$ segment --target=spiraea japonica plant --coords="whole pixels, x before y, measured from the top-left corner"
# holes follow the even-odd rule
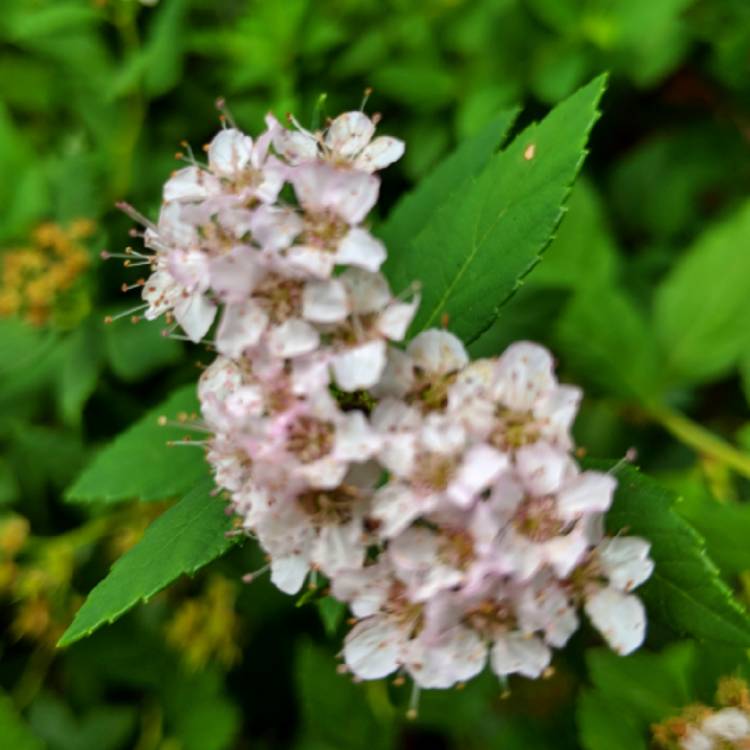
[[[416,688],[451,688],[490,668],[504,685],[510,675],[538,678],[551,673],[555,652],[589,622],[613,651],[622,656],[639,649],[647,633],[647,607],[661,625],[702,637],[708,627],[685,602],[711,612],[724,641],[737,643],[750,633],[745,616],[717,575],[688,526],[670,511],[671,497],[622,461],[584,463],[571,431],[583,394],[579,387],[558,382],[553,354],[535,342],[519,341],[492,356],[471,357],[489,329],[502,323],[501,308],[541,257],[563,215],[565,200],[582,163],[604,85],[601,77],[577,92],[542,120],[508,139],[517,111],[502,112],[399,202],[384,221],[376,218],[381,171],[400,158],[409,144],[377,132],[378,118],[361,111],[344,112],[316,131],[267,116],[264,132],[247,136],[228,116],[200,159],[193,157],[167,180],[158,217],[148,218],[126,204],[121,205],[141,226],[142,247],[124,252],[125,265],[143,272],[132,286],[143,301],[127,314],[165,322],[164,334],[207,346],[212,356],[196,384],[189,384],[99,455],[70,491],[76,499],[183,496],[95,588],[60,642],[68,645],[248,538],[261,547],[268,565],[245,576],[247,582],[264,573],[286,594],[325,599],[335,612],[348,608],[350,628],[343,639],[342,669],[359,679],[408,678]],[[633,591],[645,582],[645,605]]]

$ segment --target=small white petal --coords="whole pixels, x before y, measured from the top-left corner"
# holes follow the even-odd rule
[[[750,717],[743,711],[734,707],[726,707],[705,718],[702,723],[701,730],[706,733],[725,740],[731,741],[746,740],[750,739]]]
[[[412,491],[408,486],[401,484],[389,484],[377,490],[373,498],[371,516],[380,523],[379,534],[384,538],[390,538],[403,532],[422,511]]]
[[[217,331],[216,344],[218,351],[227,357],[238,358],[244,350],[256,344],[267,327],[268,318],[265,312],[259,307],[251,303],[227,305]]]
[[[382,274],[368,271],[361,268],[352,267],[345,270],[338,278],[344,284],[350,299],[350,308],[353,313],[363,315],[378,312],[385,308],[391,299],[391,295],[387,280]]]
[[[609,474],[592,471],[586,471],[569,483],[558,495],[558,512],[565,519],[574,519],[590,513],[603,512],[610,508],[617,483],[615,479]]]
[[[482,492],[490,486],[503,471],[507,469],[509,462],[508,456],[492,447],[484,444],[477,444],[466,452],[456,475],[451,482],[448,488],[447,493],[451,500],[461,507],[468,507],[478,496]]]
[[[341,114],[332,121],[326,132],[325,143],[328,148],[344,157],[353,157],[361,152],[370,141],[375,131],[375,127],[371,119],[359,111],[352,111]]]
[[[364,562],[366,549],[362,541],[362,528],[360,519],[356,518],[351,522],[343,525],[335,524],[326,524],[321,527],[313,554],[313,560],[326,576],[334,577],[339,571],[361,567]]]
[[[211,260],[209,270],[211,289],[223,300],[231,303],[244,301],[265,275],[265,271],[259,263],[255,251],[245,246],[237,246],[228,253],[217,257]]]
[[[363,412],[356,410],[344,413],[336,429],[335,445],[334,452],[341,460],[356,462],[362,462],[372,457],[380,447],[380,440],[378,436],[373,430]]]
[[[289,247],[293,241],[300,233],[304,226],[303,220],[295,211],[287,208],[263,205],[258,207],[253,213],[251,224],[251,229],[254,241],[265,250],[276,251]]]
[[[600,564],[611,585],[622,591],[628,592],[640,585],[649,578],[654,568],[654,564],[649,558],[650,545],[646,540],[636,537],[615,537],[604,541],[599,546],[597,550]]]
[[[359,622],[346,636],[343,653],[346,663],[353,674],[363,679],[379,679],[393,672],[400,666],[402,643],[405,639],[405,635],[394,621],[384,616],[375,616]]]
[[[355,227],[350,230],[339,243],[336,254],[336,263],[342,265],[353,265],[374,272],[378,270],[386,258],[387,254],[384,244],[365,230]]]
[[[409,303],[395,302],[389,305],[378,318],[377,325],[378,331],[385,337],[392,341],[399,341],[403,340],[418,308],[419,304],[419,296]]]
[[[551,653],[549,649],[538,637],[528,637],[521,633],[509,633],[498,638],[492,646],[490,658],[493,671],[500,677],[517,673],[532,679],[538,678],[550,663]]]
[[[378,381],[385,366],[386,360],[386,351],[385,344],[381,341],[372,341],[355,347],[344,350],[333,357],[332,366],[336,382],[342,390],[349,392],[370,387]]]
[[[208,152],[209,168],[216,174],[223,177],[234,177],[249,165],[253,151],[253,143],[250,137],[233,128],[228,128],[221,131],[214,137],[209,145]]]
[[[295,594],[300,590],[309,571],[309,567],[308,560],[301,555],[289,555],[285,556],[274,556],[271,561],[271,581],[283,592],[287,594]]]
[[[405,150],[405,145],[403,141],[389,136],[379,136],[366,146],[362,152],[358,155],[354,161],[354,168],[369,172],[378,171],[388,166],[401,158]]]
[[[293,269],[299,272],[300,271],[321,279],[326,279],[330,277],[334,269],[336,260],[334,254],[312,246],[295,245],[289,248],[285,255],[286,260]]]
[[[409,345],[407,352],[412,359],[415,366],[430,374],[443,375],[458,371],[468,363],[468,355],[461,341],[454,335],[447,331],[435,329],[430,329],[417,335]]]
[[[326,281],[313,281],[306,284],[303,293],[303,317],[310,321],[318,323],[335,323],[344,320],[348,313],[348,302],[346,288],[338,278]]]
[[[643,605],[637,597],[625,593],[610,587],[600,589],[586,600],[585,610],[591,621],[604,637],[612,649],[621,655],[626,655],[637,649],[644,641],[646,626],[646,617]]]
[[[217,311],[216,305],[199,292],[180,299],[174,307],[174,316],[191,341],[197,343],[201,341],[211,327]]]
[[[273,329],[269,336],[269,350],[273,355],[284,358],[291,358],[308,353],[316,349],[319,343],[319,334],[311,325],[299,319],[292,318]]]
[[[496,369],[496,394],[506,406],[519,411],[533,411],[539,401],[550,394],[557,385],[553,373],[553,358],[547,349],[534,343],[521,341],[509,346],[498,361]]]
[[[208,172],[197,167],[192,166],[176,171],[165,184],[163,190],[163,197],[165,202],[180,201],[199,201],[221,192],[221,186],[217,179]]]

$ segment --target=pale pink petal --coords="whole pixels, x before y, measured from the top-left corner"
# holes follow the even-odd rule
[[[287,594],[295,594],[300,590],[309,571],[309,563],[306,557],[292,554],[285,556],[273,556],[271,562],[271,580],[273,584],[283,592]]]
[[[581,562],[589,546],[589,542],[584,529],[578,526],[566,535],[557,536],[543,543],[544,556],[547,562],[553,567],[560,578],[564,578],[570,575],[575,567]]]
[[[399,341],[403,340],[418,308],[419,304],[419,298],[418,296],[409,303],[395,302],[389,305],[378,318],[377,323],[377,329],[383,336],[393,341]]]
[[[586,471],[580,475],[566,486],[558,495],[558,512],[565,519],[574,519],[589,513],[602,512],[608,510],[611,505],[617,482],[612,475],[593,471]]]
[[[416,435],[408,433],[386,434],[383,440],[378,455],[378,459],[387,470],[401,477],[409,475],[413,469],[416,452]]]
[[[395,671],[400,666],[402,648],[406,636],[396,622],[384,616],[374,616],[358,623],[346,637],[343,651],[346,664],[354,675],[363,679],[379,679]]]
[[[262,168],[260,176],[260,181],[253,190],[254,195],[265,204],[269,204],[275,202],[286,180],[286,176],[288,167],[271,155],[266,161]]]
[[[473,678],[483,670],[487,659],[487,646],[474,630],[459,626],[443,634],[441,638],[435,642],[420,638],[409,643],[407,650],[407,663],[410,674],[419,686],[426,689],[446,689],[460,682],[465,682]]]
[[[387,564],[382,559],[376,563],[360,569],[341,570],[331,581],[331,587],[333,596],[342,601],[349,603],[352,613],[357,617],[367,617],[376,613],[387,600],[392,581],[391,571]]]
[[[292,390],[295,395],[304,395],[316,392],[327,387],[330,381],[330,370],[327,358],[319,355],[318,351],[313,353],[294,358],[292,366]]]
[[[278,125],[274,130],[272,137],[273,145],[277,152],[285,158],[290,164],[295,165],[316,159],[318,154],[318,146],[314,135],[308,131],[288,130]]]
[[[216,334],[216,345],[219,352],[224,355],[233,358],[238,358],[244,350],[256,344],[267,327],[268,317],[260,307],[251,303],[231,304],[226,306]]]
[[[387,280],[382,274],[368,271],[361,268],[352,267],[345,270],[338,278],[344,285],[349,296],[350,309],[356,314],[364,315],[381,311],[391,301],[391,295]],[[350,235],[357,230],[351,230]]]
[[[221,131],[214,137],[209,145],[208,152],[209,167],[213,173],[223,177],[235,177],[249,165],[253,151],[253,142],[250,137],[233,128],[228,128]]]
[[[293,210],[288,208],[261,205],[252,213],[251,228],[253,238],[264,250],[277,251],[289,247],[297,235],[302,231],[304,224],[300,216]]]
[[[344,320],[348,313],[348,305],[347,292],[343,283],[338,278],[326,281],[311,281],[306,284],[303,293],[303,317],[310,321],[318,323],[335,323]]]
[[[326,131],[325,144],[327,148],[344,157],[353,157],[360,153],[370,141],[375,131],[375,126],[370,118],[361,111],[350,111],[340,115],[333,120]]]
[[[339,171],[336,180],[329,185],[326,198],[326,207],[334,211],[350,225],[358,224],[364,220],[377,201],[379,192],[380,182],[378,178],[364,172],[349,171],[344,173]]]
[[[539,400],[547,396],[556,386],[553,371],[553,360],[551,354],[544,347],[528,342],[521,341],[513,344],[507,348],[498,361],[496,371],[496,394],[506,406],[519,411],[533,411]]]
[[[646,540],[636,537],[616,537],[604,540],[597,549],[599,562],[604,573],[610,581],[610,585],[622,591],[628,592],[640,585],[649,578],[654,568],[653,562],[649,559],[650,545]]]
[[[646,617],[643,605],[637,597],[622,592],[610,587],[600,589],[586,600],[585,610],[591,621],[600,632],[613,650],[621,655],[626,655],[637,649],[644,641],[646,626]]]
[[[502,472],[508,468],[509,460],[507,455],[486,444],[477,444],[466,452],[457,473],[449,485],[447,493],[451,500],[461,507],[468,507],[478,496],[482,492],[490,486]]]
[[[213,258],[210,263],[209,271],[211,287],[216,294],[224,301],[232,303],[245,301],[251,292],[264,277],[266,273],[258,261],[257,251],[245,246],[237,246],[229,253]]]
[[[373,396],[380,397],[392,396],[397,397],[404,397],[411,389],[414,382],[414,368],[412,359],[404,351],[388,346],[385,367],[378,382],[370,389]]]
[[[416,336],[409,345],[407,352],[412,359],[415,366],[429,374],[444,375],[458,371],[468,363],[468,355],[461,341],[454,335],[447,331],[435,329],[429,329]]]
[[[349,392],[370,387],[377,382],[385,366],[386,360],[385,344],[381,341],[373,341],[344,350],[334,356],[332,360],[332,367],[336,381],[341,389]]]
[[[286,252],[285,257],[289,264],[294,270],[304,272],[321,279],[330,278],[335,266],[336,259],[334,254],[313,246],[296,245],[289,248]]]
[[[403,532],[422,511],[420,504],[413,492],[408,486],[401,484],[388,484],[378,490],[374,493],[371,516],[381,524],[377,532],[384,538],[390,538]]]
[[[182,296],[173,309],[175,318],[192,342],[197,343],[201,341],[210,328],[216,315],[217,306],[202,294],[196,293],[188,296]]]
[[[313,560],[327,577],[335,577],[340,570],[359,568],[364,564],[366,550],[363,541],[363,534],[361,521],[358,517],[346,524],[327,524],[322,526],[313,552]]]
[[[681,740],[680,750],[717,750],[716,744],[714,739],[696,728],[690,728],[685,736]]]
[[[143,300],[150,305],[143,316],[148,320],[153,320],[173,308],[181,297],[181,290],[169,272],[162,270],[158,270],[150,275],[143,287],[141,295]]]
[[[380,446],[380,438],[373,430],[362,411],[354,410],[342,415],[336,429],[334,453],[340,459],[345,461],[362,462],[372,457],[377,451]]]
[[[405,150],[405,145],[403,141],[390,136],[380,136],[371,141],[354,160],[354,168],[369,172],[378,171],[388,166],[401,158]]]
[[[556,387],[542,407],[548,425],[544,431],[549,437],[566,449],[570,449],[572,442],[570,436],[570,430],[578,411],[583,394],[579,387],[565,385]]]
[[[192,166],[176,171],[164,185],[163,194],[164,201],[168,202],[177,201],[199,201],[221,192],[221,186],[218,180],[208,172],[197,167]]]
[[[538,442],[520,448],[516,454],[516,467],[525,487],[533,495],[542,496],[554,493],[559,489],[572,467],[571,459],[567,453],[544,442]]]
[[[292,318],[274,328],[269,335],[269,350],[273,355],[284,358],[291,358],[308,353],[316,349],[319,343],[319,335],[316,329],[306,322],[296,318]]]
[[[313,487],[321,489],[333,489],[340,485],[346,475],[348,468],[348,463],[333,456],[326,456],[317,460],[307,464],[300,464],[295,470],[295,475],[304,479],[306,483]]]
[[[507,633],[496,640],[491,649],[490,658],[492,669],[498,676],[502,677],[516,673],[532,679],[538,678],[550,664],[551,653],[548,647],[537,637],[529,637],[521,633]]]
[[[339,243],[336,253],[336,263],[342,265],[353,265],[373,272],[377,272],[387,256],[384,244],[365,230],[354,227],[348,232]]]

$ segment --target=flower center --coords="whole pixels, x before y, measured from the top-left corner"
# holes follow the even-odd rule
[[[449,484],[457,465],[456,459],[451,455],[435,453],[424,453],[416,459],[414,472],[412,476],[412,481],[415,487],[423,491],[444,491]]]
[[[500,450],[517,449],[536,442],[540,437],[539,425],[531,412],[517,412],[501,406],[496,410],[496,425],[490,437],[491,444]]]
[[[287,432],[286,449],[304,463],[308,463],[317,460],[331,452],[335,429],[333,424],[308,416],[302,416],[295,420],[289,427]]]
[[[338,243],[348,230],[348,225],[342,220],[330,212],[325,211],[314,214],[307,214],[305,218],[305,225],[302,235],[301,244],[312,246],[318,249],[334,252]]]
[[[303,283],[299,281],[288,279],[273,274],[268,277],[255,289],[253,296],[267,313],[271,322],[278,325],[293,317],[297,317],[301,314],[302,305]]]
[[[361,499],[361,490],[354,485],[342,484],[331,490],[311,490],[298,496],[298,500],[304,511],[319,525],[344,524],[351,520],[353,507],[356,502]]]
[[[561,534],[565,529],[565,523],[556,516],[556,498],[550,495],[541,497],[526,497],[516,511],[513,521],[515,528],[522,534],[534,542],[543,542]]]

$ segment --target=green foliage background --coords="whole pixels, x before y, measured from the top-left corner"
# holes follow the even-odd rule
[[[73,290],[57,301],[46,325],[33,327],[10,315],[0,323],[0,748],[177,750],[395,748],[584,748],[591,750],[648,748],[648,728],[694,700],[709,700],[719,675],[745,671],[750,625],[742,608],[750,595],[750,61],[750,4],[742,0],[162,0],[152,8],[131,0],[3,0],[0,24],[0,262],[43,222],[95,221],[96,231],[85,243],[92,263]],[[358,105],[365,86],[375,88],[368,108],[384,114],[383,130],[407,139],[407,156],[383,176],[382,220],[402,192],[426,176],[455,146],[494,128],[516,134],[605,69],[611,78],[589,146],[590,154],[551,246],[494,320],[494,314],[530,261],[526,254],[511,271],[478,254],[476,276],[497,281],[474,309],[459,293],[431,290],[448,305],[424,311],[436,319],[445,310],[476,356],[497,354],[509,341],[529,337],[553,347],[562,379],[583,384],[587,392],[576,439],[594,459],[616,459],[635,446],[641,465],[661,486],[626,471],[611,522],[657,541],[657,575],[643,592],[652,620],[646,649],[627,660],[614,656],[585,628],[556,662],[556,676],[538,683],[511,681],[509,698],[489,674],[460,691],[425,694],[417,722],[404,720],[405,689],[382,683],[355,686],[336,673],[334,656],[344,630],[340,612],[325,600],[294,603],[261,579],[249,586],[232,585],[263,562],[251,545],[236,546],[211,566],[62,651],[54,648],[83,598],[169,501],[179,498],[130,554],[150,571],[147,584],[130,579],[126,562],[113,573],[132,585],[105,588],[107,619],[226,550],[202,544],[202,559],[173,543],[168,520],[190,518],[204,472],[198,453],[164,452],[163,440],[180,435],[155,427],[155,415],[195,408],[189,392],[203,354],[159,335],[158,325],[103,324],[103,317],[128,305],[118,288],[134,275],[97,254],[127,246],[130,222],[112,204],[124,198],[152,216],[183,139],[198,149],[217,128],[214,99],[224,95],[237,122],[252,132],[268,111],[294,111],[303,123]],[[381,227],[404,284],[430,262],[443,262],[455,248],[440,230],[409,225],[395,213]],[[488,187],[498,205],[515,194],[512,158],[501,153]],[[531,226],[511,247],[534,257],[541,248]],[[450,215],[450,170],[434,186]],[[99,624],[96,611],[69,635],[70,642]],[[576,159],[581,143],[559,148],[560,163]],[[204,519],[220,546],[223,517]],[[141,418],[106,454],[96,451]],[[168,565],[148,564],[154,548],[167,555]],[[159,478],[165,460],[174,468],[170,485]],[[524,105],[514,125],[509,111]]]

